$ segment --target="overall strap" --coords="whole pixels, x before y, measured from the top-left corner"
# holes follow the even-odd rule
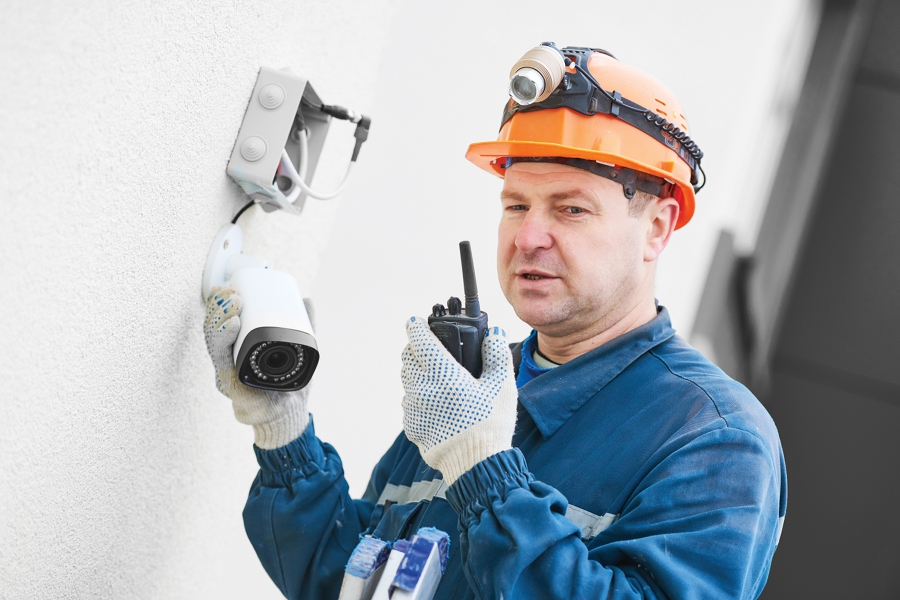
[[[512,354],[512,357],[514,369],[514,376],[518,377],[519,370],[522,357],[521,353],[523,342],[518,342],[510,344],[510,350]]]

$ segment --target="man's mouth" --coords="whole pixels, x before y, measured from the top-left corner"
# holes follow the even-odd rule
[[[527,280],[536,281],[557,278],[552,272],[538,271],[527,271],[521,270],[517,272],[518,276],[522,277]]]

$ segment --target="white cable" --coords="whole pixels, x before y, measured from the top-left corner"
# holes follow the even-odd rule
[[[302,177],[295,168],[286,150],[282,151],[281,166],[284,172],[294,184],[295,188],[286,198],[287,202],[293,203],[299,196],[301,191],[314,198],[322,200],[329,200],[341,194],[348,181],[354,162],[350,162],[342,182],[337,189],[329,193],[322,193],[311,189],[304,180],[308,166],[308,134],[304,131],[300,131],[300,172],[304,173]]]
[[[308,132],[304,129],[299,132],[300,144],[300,153],[298,175],[299,180],[305,182],[307,174],[309,160],[308,159],[309,155],[308,148]]]
[[[300,145],[300,149],[299,168],[297,174],[297,180],[305,182],[308,166],[308,133],[304,130],[299,131]],[[293,204],[299,197],[302,191],[301,187],[295,184],[292,191],[285,199],[287,203]],[[293,166],[292,162],[285,151],[282,156],[282,162],[287,161],[287,164]],[[287,171],[286,166],[283,170]],[[295,180],[291,178],[292,182]]]

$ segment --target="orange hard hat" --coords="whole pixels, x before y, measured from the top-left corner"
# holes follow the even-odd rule
[[[519,159],[561,162],[586,169],[623,184],[627,197],[633,197],[635,188],[657,195],[666,194],[676,199],[681,207],[676,229],[684,226],[693,216],[700,169],[702,153],[688,135],[688,123],[680,104],[670,90],[646,73],[623,64],[603,50],[567,47],[559,51],[551,44],[545,44],[529,52],[514,68],[533,67],[545,80],[552,93],[540,86],[534,103],[520,104],[513,97],[507,102],[498,140],[470,144],[465,158],[487,171],[503,177],[506,167]],[[554,76],[554,60],[565,66]],[[547,59],[550,50],[559,54],[560,59]],[[632,183],[631,189],[623,183],[626,179]],[[548,65],[544,70],[541,60]]]

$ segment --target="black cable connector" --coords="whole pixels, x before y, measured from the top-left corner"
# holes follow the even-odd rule
[[[371,123],[371,118],[338,105],[314,104],[305,97],[303,97],[300,102],[307,106],[317,109],[326,114],[338,119],[352,122],[358,124],[354,133],[356,141],[351,160],[351,162],[356,162],[362,145],[367,139]]]
[[[341,106],[335,105],[327,105],[323,104],[320,109],[323,112],[337,119],[346,120],[356,122],[358,119],[357,114]]]
[[[365,115],[361,115],[361,119],[357,125],[354,135],[356,142],[353,153],[351,158],[351,162],[356,162],[358,156],[362,145],[367,139],[371,123],[371,119]]]

